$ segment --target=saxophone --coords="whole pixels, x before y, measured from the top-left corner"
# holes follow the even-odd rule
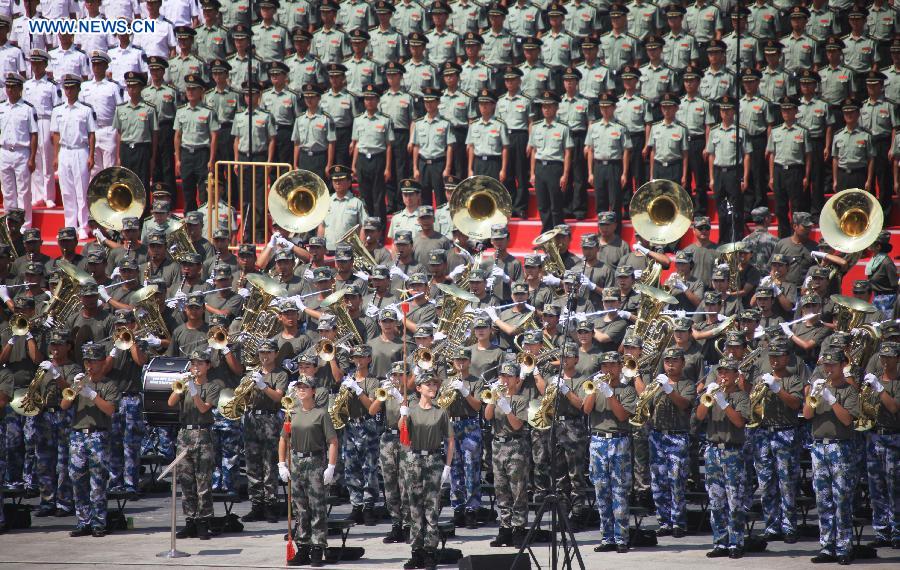
[[[765,408],[770,398],[770,391],[768,387],[764,382],[758,381],[754,386],[749,394],[751,419],[745,426],[749,428],[754,428],[759,426],[765,419]]]
[[[859,397],[860,405],[860,416],[854,422],[854,429],[861,432],[871,430],[874,426],[881,407],[880,399],[870,384],[865,383],[860,391]]]
[[[349,402],[351,395],[350,391],[347,387],[342,386],[328,409],[328,413],[336,430],[340,430],[344,428],[349,418]]]
[[[22,397],[16,403],[15,400],[10,404],[15,412],[28,417],[35,416],[40,413],[47,401],[41,393],[41,386],[47,371],[43,368],[39,368],[33,378]]]
[[[554,384],[547,387],[543,396],[540,400],[535,399],[529,403],[528,416],[528,423],[534,429],[541,431],[549,429],[552,425],[554,414],[554,405],[556,398],[558,387]]]
[[[661,385],[655,382],[651,385],[646,387],[639,397],[633,416],[628,420],[631,425],[639,428],[644,426],[650,418],[651,412],[651,406],[654,399],[661,389]]]

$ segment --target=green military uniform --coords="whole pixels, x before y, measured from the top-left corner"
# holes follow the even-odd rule
[[[831,153],[838,166],[837,187],[838,191],[850,188],[864,188],[868,175],[868,162],[874,158],[874,148],[871,134],[859,126],[852,130],[845,127],[835,134],[832,141]]]
[[[420,230],[418,223],[418,217],[416,209],[411,212],[405,208],[397,212],[392,215],[388,237],[392,240],[394,240],[398,231],[409,231],[415,236]]]
[[[349,38],[346,33],[336,28],[326,29],[322,27],[313,34],[311,49],[311,53],[317,57],[325,64],[338,63],[340,62],[352,53],[350,45]]]
[[[563,223],[563,197],[560,179],[564,172],[564,163],[567,154],[571,155],[574,144],[568,126],[556,119],[549,123],[545,120],[533,125],[527,145],[534,150],[534,161],[535,190],[544,233]]]
[[[163,84],[159,86],[149,85],[143,89],[141,96],[143,100],[156,108],[159,131],[156,155],[155,169],[151,176],[154,181],[164,181],[170,190],[175,188],[174,159],[174,121],[177,105],[177,93],[171,86]]]
[[[175,88],[178,95],[178,102],[182,103],[186,102],[186,98],[184,94],[186,90],[185,77],[189,75],[198,75],[205,81],[209,81],[209,76],[206,62],[193,54],[190,54],[186,57],[179,55],[169,60],[168,77],[169,81]]]
[[[528,204],[528,192],[530,173],[529,160],[527,152],[529,129],[533,112],[533,100],[519,92],[514,95],[507,93],[497,99],[495,118],[505,123],[509,141],[506,179],[505,184],[507,189],[513,198],[512,211],[526,212]]]
[[[759,94],[770,101],[777,101],[786,95],[794,95],[797,90],[793,75],[779,65],[777,68],[766,67],[761,71],[761,75],[759,89]]]
[[[499,178],[503,148],[510,145],[507,126],[495,116],[487,120],[479,119],[470,124],[465,145],[473,145],[473,163],[471,167],[474,174],[490,176],[494,178]]]
[[[241,88],[246,81],[248,76],[248,65],[249,67],[249,75],[255,78],[260,78],[263,69],[261,60],[257,57],[242,56],[236,53],[226,59],[231,68],[229,72],[229,81],[230,85],[236,88]]]
[[[843,64],[833,67],[829,64],[818,70],[820,78],[820,91],[821,97],[831,105],[837,105],[842,100],[852,95],[855,90],[853,80],[855,71]]]
[[[385,203],[386,180],[384,175],[386,167],[386,153],[388,146],[393,144],[395,139],[393,122],[391,118],[379,112],[371,114],[367,112],[356,117],[353,123],[351,137],[357,151],[356,168],[360,193],[366,204],[367,212],[382,219],[387,219],[387,211]]]
[[[252,35],[254,48],[256,56],[264,62],[277,61],[284,61],[292,48],[291,43],[290,35],[287,29],[283,26],[273,21],[270,25],[263,22],[259,22],[252,27]]]
[[[806,176],[806,160],[812,149],[807,129],[797,124],[789,126],[783,124],[773,129],[766,148],[766,153],[773,156],[773,189],[776,201],[776,213],[779,223],[779,235],[783,237],[790,234],[790,225],[788,219],[788,203],[793,211],[803,211],[805,207],[803,180]]]
[[[219,130],[219,122],[215,111],[206,105],[200,104],[195,105],[187,104],[178,109],[175,116],[174,129],[180,133],[180,146],[179,153],[181,164],[182,189],[185,199],[185,212],[196,211],[198,203],[207,201],[206,192],[208,169],[213,134]],[[228,160],[227,156],[216,158]]]
[[[351,157],[349,151],[351,140],[351,131],[355,117],[358,112],[358,106],[354,97],[345,89],[335,93],[333,89],[329,89],[321,96],[320,109],[331,117],[334,122],[336,137],[334,164],[339,164],[347,167],[351,166]]]
[[[206,62],[216,59],[225,59],[235,50],[227,30],[218,25],[210,26],[203,25],[196,29],[196,35],[194,41],[194,45],[195,51],[199,59]]]
[[[319,111],[312,115],[308,110],[298,116],[293,125],[291,140],[299,151],[298,168],[315,172],[320,178],[325,179],[325,168],[327,164],[329,145],[334,144],[336,140],[336,131],[334,123],[331,117]]]
[[[733,241],[740,238],[744,228],[744,211],[740,180],[743,169],[743,157],[752,151],[746,131],[742,128],[738,131],[733,124],[727,128],[721,124],[710,130],[706,151],[712,158],[715,175],[714,180],[714,190],[718,208],[720,225],[720,235],[725,236],[722,240]],[[729,213],[726,202],[731,203],[734,214]]]
[[[232,130],[235,116],[244,106],[243,98],[241,94],[231,87],[227,87],[223,90],[214,87],[204,95],[203,103],[214,111],[219,122],[219,129],[216,152],[217,160],[233,160],[233,141]]]
[[[805,34],[795,35],[793,33],[782,38],[781,42],[784,46],[784,66],[786,70],[792,73],[798,73],[805,69],[812,69],[821,63],[822,55],[817,41]]]
[[[477,93],[480,89],[487,88],[492,88],[493,84],[492,79],[492,69],[479,61],[473,64],[468,60],[461,65],[462,69],[460,73],[460,89],[472,93]]]
[[[217,406],[220,393],[224,386],[219,380],[196,384],[197,396],[201,402],[212,405],[211,409],[201,413],[198,409],[194,398],[186,388],[178,405],[181,428],[178,437],[179,452],[189,450],[178,471],[182,494],[182,506],[187,525],[193,523],[200,527],[208,527],[214,514],[212,494],[212,477],[215,460],[212,429],[214,421],[212,410]]]
[[[736,119],[745,130],[751,147],[750,158],[750,179],[748,183],[748,191],[744,193],[744,210],[749,211],[756,207],[766,204],[766,194],[768,190],[767,162],[765,157],[768,129],[775,121],[774,105],[758,95],[752,97],[745,95],[741,98],[739,108],[740,116]]]
[[[299,92],[303,85],[310,83],[317,84],[324,84],[326,81],[326,76],[322,62],[310,53],[303,56],[296,54],[285,62],[288,66],[289,89]]]
[[[275,142],[275,154],[272,161],[293,164],[293,147],[291,140],[295,122],[301,111],[301,104],[300,97],[296,92],[289,89],[284,89],[279,92],[272,88],[263,92],[260,101],[260,107],[271,115],[276,127]]]
[[[408,148],[410,141],[410,127],[413,123],[417,114],[416,109],[416,98],[410,93],[402,89],[395,91],[389,88],[381,96],[378,106],[379,112],[390,118],[393,128],[393,140],[391,144],[392,154],[392,180],[386,189],[387,199],[387,211],[391,212],[402,207],[402,202],[400,194],[399,181],[410,178],[412,173],[412,160]],[[423,197],[423,204],[432,202],[425,202]]]
[[[824,203],[824,190],[826,181],[830,178],[824,159],[825,142],[828,129],[834,126],[835,121],[829,103],[815,95],[808,100],[804,97],[800,98],[798,105],[797,123],[807,130],[811,153],[810,196],[809,210],[813,217],[817,218]]]
[[[378,65],[375,61],[367,57],[358,58],[358,60],[355,55],[346,59],[342,63],[347,69],[346,73],[347,83],[347,90],[356,97],[360,96],[363,88],[369,85],[379,85],[381,81]]]
[[[454,137],[452,174],[460,178],[467,178],[467,162],[466,141],[469,121],[477,117],[474,99],[470,93],[459,89],[453,92],[445,90],[441,96],[438,108],[439,114],[450,122]]]
[[[695,61],[699,60],[699,54],[695,37],[683,31],[677,34],[671,31],[663,36],[664,44],[662,50],[662,58],[667,66],[678,71],[682,71]]]
[[[432,193],[440,206],[447,202],[444,186],[443,172],[446,166],[446,152],[448,148],[455,147],[456,139],[450,122],[440,115],[436,115],[433,119],[427,115],[415,122],[413,133],[413,145],[418,148],[418,165],[422,187],[423,203],[430,204]]]
[[[624,66],[632,64],[638,59],[640,40],[628,33],[618,33],[611,31],[601,37],[600,46],[601,58],[610,69],[617,73],[621,71]]]
[[[869,97],[862,102],[860,109],[859,126],[868,131],[871,137],[874,165],[874,178],[877,183],[880,203],[885,210],[889,210],[892,203],[893,188],[894,182],[891,162],[888,157],[895,129],[900,123],[900,119],[897,114],[896,101],[889,101],[882,96],[875,99]],[[883,82],[883,75],[876,72],[868,75],[878,77],[878,82]]]
[[[244,162],[265,162],[268,158],[268,150],[269,142],[276,134],[276,126],[272,115],[262,109],[254,108],[251,116],[248,109],[236,114],[232,129],[232,134],[238,141],[238,155],[237,160]],[[263,169],[257,168],[243,168],[243,183],[245,193],[255,194],[255,211],[254,218],[255,222],[246,224],[244,241],[263,242],[265,219],[265,182]],[[255,236],[250,235],[255,225]]]
[[[152,152],[153,134],[159,130],[159,119],[156,107],[145,100],[141,100],[136,105],[128,101],[117,106],[113,120],[113,127],[119,133],[120,141],[119,147],[120,161],[124,166],[133,166],[137,168],[131,168],[140,178],[146,189],[150,187],[150,159]],[[136,164],[128,161],[133,157],[123,160],[125,156],[137,152],[142,159],[146,154],[146,164]]]
[[[440,31],[434,29],[426,34],[427,44],[426,59],[436,66],[440,66],[446,62],[456,62],[458,57],[463,57],[464,51],[459,33],[447,29]]]
[[[621,178],[624,166],[624,154],[626,150],[632,150],[632,143],[625,126],[616,121],[607,121],[601,118],[590,125],[585,141],[585,147],[592,150],[593,156],[593,163],[591,167],[594,188],[607,188],[597,194],[597,211],[611,211],[619,214],[622,210],[622,187]],[[633,149],[633,152],[640,152],[640,149]]]
[[[401,62],[406,56],[405,39],[393,26],[384,31],[380,27],[370,31],[369,52],[370,57],[380,65],[383,65],[390,61]]]
[[[684,175],[683,169],[684,157],[688,150],[689,141],[687,127],[676,121],[671,122],[661,121],[654,124],[651,128],[647,146],[654,150],[654,178],[671,180],[679,184]]]

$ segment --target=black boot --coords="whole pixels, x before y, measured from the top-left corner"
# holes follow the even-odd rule
[[[278,503],[276,502],[267,505],[265,511],[265,520],[269,523],[277,523],[279,519],[278,507]]]
[[[364,519],[363,518],[363,508],[360,504],[356,506],[353,506],[351,513],[349,517],[352,520],[357,524],[362,524]]]
[[[196,537],[201,540],[208,540],[212,537],[209,532],[209,521],[206,519],[199,519],[196,523]]]
[[[429,549],[424,550],[423,564],[425,570],[436,570],[437,566],[437,554],[434,549]]]
[[[176,538],[180,539],[193,538],[197,536],[197,526],[194,519],[187,519],[183,528],[176,532]]]
[[[478,524],[478,513],[475,511],[465,511],[465,528],[470,529],[477,529],[479,525]]]
[[[521,547],[525,541],[527,537],[527,530],[523,527],[514,527],[512,530],[511,545],[517,548]]]
[[[398,524],[393,524],[391,529],[387,536],[383,539],[383,543],[387,544],[404,542],[402,526]]]
[[[263,505],[259,504],[253,504],[249,513],[248,513],[241,518],[241,522],[256,522],[265,520]]]
[[[498,534],[496,538],[488,544],[492,547],[501,547],[511,545],[512,541],[512,529],[505,527],[501,526],[498,530]]]
[[[324,564],[324,550],[322,546],[312,546],[310,553],[310,567],[322,567]]]
[[[377,524],[378,520],[377,516],[375,512],[374,507],[368,505],[363,508],[363,521],[366,526],[374,526]]]
[[[422,550],[418,549],[413,549],[411,554],[411,558],[405,562],[403,568],[406,570],[410,570],[420,568],[422,568],[424,563]]]
[[[300,566],[309,564],[310,560],[310,552],[311,548],[310,545],[304,545],[300,546],[294,557],[288,561],[287,566]]]
[[[465,526],[466,522],[466,514],[464,508],[459,508],[454,511],[453,521],[455,526],[458,528]]]

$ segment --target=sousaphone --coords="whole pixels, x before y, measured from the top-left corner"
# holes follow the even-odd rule
[[[823,207],[819,220],[820,231],[826,242],[837,251],[850,254],[863,251],[874,242],[884,225],[884,215],[881,205],[873,194],[861,189],[847,189],[832,196]]]
[[[325,183],[321,178],[312,172],[305,170],[292,170],[280,176],[271,186],[268,195],[268,207],[271,217],[277,225],[288,231],[298,233],[305,233],[317,227],[324,219],[330,208],[331,198]]]
[[[100,225],[107,229],[121,231],[123,226],[123,219],[127,217],[141,217],[146,205],[146,191],[139,177],[132,171],[118,165],[101,170],[91,181],[88,188],[88,199],[90,214]]]
[[[689,195],[682,186],[668,180],[656,179],[643,184],[633,196],[630,203],[631,221],[636,233],[650,243],[656,245],[664,245],[678,241],[689,230],[693,216],[693,205]]]
[[[511,198],[505,186],[497,180],[489,176],[478,175],[467,178],[458,184],[450,199],[449,208],[454,226],[472,239],[479,240],[486,240],[490,238],[490,230],[492,225],[497,224],[506,225],[511,215]]]

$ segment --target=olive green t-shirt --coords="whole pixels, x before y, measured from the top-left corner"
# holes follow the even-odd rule
[[[882,403],[879,407],[879,411],[876,417],[876,423],[877,427],[882,428],[896,430],[900,429],[900,412],[891,414]],[[900,380],[886,381],[882,378],[880,381],[884,386],[885,392],[896,400],[900,399]],[[880,394],[877,396],[880,401]]]
[[[275,401],[261,391],[254,387],[250,400],[248,410],[252,410],[277,411],[281,409],[280,402]],[[288,384],[288,373],[276,369],[275,371],[263,375],[263,379],[267,385],[275,390],[279,390],[283,393],[286,392]]]
[[[193,425],[212,426],[215,419],[212,412],[218,405],[219,395],[224,386],[219,380],[213,380],[197,386],[198,390],[198,395],[202,401],[213,406],[206,413],[200,413],[189,391],[186,389],[179,404],[179,418],[182,426],[189,425]]]
[[[797,410],[791,409],[783,402],[778,394],[771,393],[771,390],[766,401],[763,421],[761,425],[764,427],[773,427],[796,426],[799,421]],[[785,392],[803,400],[803,394],[804,382],[798,375],[790,375],[783,378],[777,379]],[[761,382],[758,376],[755,382]]]
[[[369,418],[368,408],[362,405],[355,393],[351,392],[348,403],[349,413],[349,419]],[[364,394],[373,395],[375,391],[380,385],[380,380],[374,377],[370,376],[363,380],[353,377],[362,389]]]
[[[567,397],[560,392],[557,407],[557,417],[565,417],[567,421],[577,418],[580,419],[583,414],[581,409],[574,407]],[[575,393],[580,394],[582,385],[586,379],[585,377],[576,375],[573,379],[564,376],[564,380],[569,389]]]
[[[478,411],[474,410],[462,395],[457,392],[457,397],[447,410],[449,418],[469,418],[478,416]],[[483,381],[479,378],[470,374],[466,378],[462,379],[464,386],[469,389],[471,396],[478,398],[484,387]],[[451,382],[458,378],[458,376],[450,376],[443,382]]]
[[[711,443],[740,444],[745,443],[745,431],[743,427],[737,428],[726,415],[726,410],[721,409],[715,402],[707,414],[707,438]],[[749,420],[750,410],[748,393],[736,389],[733,393],[726,394],[726,399],[745,420]]]
[[[507,416],[495,408],[494,411],[494,417],[491,421],[492,429],[494,436],[506,436],[522,434],[525,426],[515,431],[510,425]],[[508,398],[513,414],[523,422],[527,422],[529,399],[521,394],[517,394]]]
[[[446,411],[433,404],[430,409],[424,409],[418,404],[414,403],[409,406],[409,415],[407,419],[411,443],[411,450],[435,450],[443,447],[444,440],[453,436],[453,429]]]
[[[321,452],[327,447],[329,441],[338,438],[332,422],[331,418],[326,409],[317,406],[310,410],[305,410],[298,404],[291,416],[290,433],[292,451],[304,453]],[[283,431],[283,435],[289,435]]]
[[[653,429],[660,430],[688,430],[690,426],[690,419],[692,411],[690,406],[682,411],[661,388],[653,399],[652,408],[652,415]],[[673,390],[692,403],[697,395],[695,383],[691,380],[683,379],[675,384]],[[647,389],[651,389],[654,381],[650,378],[647,382]]]
[[[826,438],[830,439],[849,440],[855,437],[855,433],[852,422],[849,427],[840,422],[833,410],[824,400],[820,398],[820,402],[810,423],[813,438],[818,439]],[[848,383],[838,388],[833,387],[828,388],[836,398],[836,402],[846,409],[854,419],[859,417],[859,393],[857,389]]]
[[[590,430],[606,433],[614,433],[627,432],[631,430],[628,419],[621,421],[616,417],[611,408],[608,399],[598,392],[595,399],[594,407],[588,418]],[[629,414],[633,414],[637,403],[637,394],[633,383],[624,384],[620,381],[618,385],[612,388],[614,396]],[[579,389],[579,393],[583,398],[587,398],[583,384]]]
[[[43,378],[40,391],[45,400],[44,408],[53,407],[57,407],[61,404],[62,390],[59,386],[57,379],[52,378],[49,372]],[[71,384],[75,376],[83,371],[81,366],[72,362],[56,366],[60,372],[61,378]]]
[[[499,368],[494,368],[499,364],[504,353],[498,348],[493,348],[485,350],[479,350],[475,345],[471,349],[470,374],[479,378],[484,372],[484,379],[488,384],[498,377]],[[493,370],[487,371],[492,368]]]
[[[111,427],[111,417],[107,415],[96,406],[94,401],[79,394],[76,398],[73,407],[75,411],[71,428],[76,430],[94,427],[108,431]],[[97,392],[99,397],[115,405],[119,395],[118,388],[115,382],[106,376],[97,382],[91,382],[86,375],[83,381]]]

